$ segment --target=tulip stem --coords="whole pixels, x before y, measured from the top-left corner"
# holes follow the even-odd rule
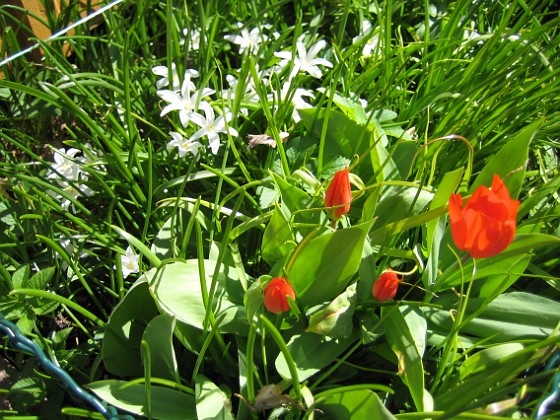
[[[291,354],[289,349],[286,344],[282,336],[278,330],[271,321],[261,314],[260,319],[263,325],[264,330],[268,331],[283,355],[291,375],[293,389],[297,400],[301,402],[301,391],[299,381],[297,368]]]
[[[458,336],[466,310],[468,299],[470,295],[476,272],[476,260],[473,258],[473,268],[471,280],[469,283],[466,295],[463,294],[464,288],[464,278],[462,277],[460,295],[459,308],[457,312],[457,316],[454,321],[453,326],[446,340],[444,349],[438,367],[432,387],[432,392],[442,384],[441,381],[444,376],[444,370],[449,367],[448,361],[451,359],[455,359],[458,347]],[[462,276],[463,276],[463,263],[471,256],[467,254],[458,260]]]

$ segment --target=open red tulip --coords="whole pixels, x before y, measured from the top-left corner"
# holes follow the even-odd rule
[[[325,199],[325,207],[329,207],[338,206],[332,209],[331,217],[334,221],[339,219],[350,210],[350,205],[352,200],[351,187],[349,177],[349,171],[347,167],[345,169],[338,171],[334,176],[327,189]]]
[[[382,273],[374,283],[372,289],[372,293],[376,300],[383,302],[392,299],[396,294],[400,280],[396,273],[392,269],[388,269]]]
[[[461,250],[469,252],[473,258],[485,258],[495,256],[507,248],[515,236],[517,211],[520,203],[510,197],[508,190],[498,175],[494,175],[491,189],[481,186],[477,188],[464,207],[461,195],[453,194],[449,200],[448,207],[450,216],[452,237],[457,247]]]
[[[291,299],[295,299],[295,294],[294,290],[287,280],[279,277],[273,279],[264,287],[264,304],[268,311],[275,313],[280,313],[289,311],[290,307],[287,297],[289,296]]]

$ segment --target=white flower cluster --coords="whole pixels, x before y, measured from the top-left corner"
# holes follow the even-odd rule
[[[179,156],[183,157],[188,151],[198,157],[198,151],[203,145],[196,140],[206,136],[208,140],[208,144],[213,154],[217,154],[220,144],[219,133],[229,134],[236,137],[238,132],[227,124],[231,121],[232,115],[227,109],[223,109],[223,114],[216,117],[213,106],[205,99],[214,94],[214,90],[207,88],[198,89],[192,80],[199,76],[198,71],[191,69],[186,70],[179,90],[172,90],[178,83],[175,76],[177,71],[173,65],[172,70],[172,79],[165,77],[158,82],[160,86],[169,86],[170,89],[156,91],[158,95],[163,101],[169,103],[161,110],[161,116],[177,110],[181,124],[185,130],[189,128],[192,122],[200,128],[189,137],[175,131],[169,132],[172,138],[167,145],[167,149],[178,147]],[[158,66],[152,70],[157,75],[167,75],[167,67]],[[203,116],[200,111],[204,112]]]
[[[76,211],[72,201],[77,199],[82,196],[92,196],[94,192],[86,183],[89,176],[88,172],[84,170],[85,165],[89,164],[93,161],[87,154],[83,154],[79,149],[71,148],[67,150],[61,148],[54,151],[54,160],[48,173],[47,178],[53,180],[64,191],[65,195],[55,193],[56,198],[60,200],[62,209]]]
[[[183,157],[189,153],[197,158],[204,144],[199,141],[206,138],[206,144],[214,155],[218,153],[220,145],[220,134],[238,135],[232,114],[227,107],[237,102],[243,103],[238,112],[244,115],[248,115],[247,105],[259,106],[260,102],[253,76],[243,81],[243,88],[239,88],[240,80],[233,74],[225,75],[229,87],[218,93],[219,99],[213,102],[211,97],[216,94],[215,90],[202,86],[197,86],[194,81],[200,76],[196,69],[187,69],[181,80],[174,62],[170,68],[163,66],[157,66],[152,69],[153,73],[160,77],[156,85],[158,95],[165,104],[162,109],[161,117],[176,111],[183,129],[169,132],[171,138],[167,144],[168,149],[177,148],[179,157]],[[301,120],[297,110],[312,107],[303,97],[314,99],[314,93],[297,86],[297,74],[308,74],[315,78],[322,78],[323,72],[320,67],[333,68],[332,62],[316,56],[328,45],[324,40],[320,40],[307,49],[304,35],[297,39],[295,46],[297,53],[293,54],[291,49],[273,54],[281,60],[267,69],[260,70],[256,61],[258,79],[271,91],[269,81],[274,73],[282,83],[279,91],[266,92],[266,99],[276,110],[279,105],[288,101],[293,105],[292,119],[296,122]],[[258,58],[271,37],[278,38],[278,33],[266,34],[262,29],[271,29],[266,26],[249,29],[238,23],[241,33],[224,35],[224,39],[239,47],[239,54],[244,57],[250,55]],[[200,41],[200,30],[185,30],[182,34],[196,36],[189,43],[192,49],[198,49]],[[289,69],[289,76],[285,78],[283,69]],[[215,103],[227,104],[217,108]]]

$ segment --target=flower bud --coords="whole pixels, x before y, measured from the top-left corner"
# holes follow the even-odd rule
[[[288,311],[290,307],[287,299],[288,295],[290,298],[295,300],[295,293],[292,287],[286,279],[276,277],[267,284],[264,289],[264,304],[268,311],[275,313],[280,313]]]
[[[400,280],[396,273],[390,269],[385,270],[374,283],[372,289],[372,293],[375,299],[382,302],[392,299],[396,294]]]
[[[350,205],[352,200],[351,187],[349,177],[349,171],[347,167],[345,169],[338,171],[334,176],[327,189],[325,199],[325,207],[329,207],[338,206],[333,208],[331,214],[331,218],[335,221],[339,219],[350,210]]]

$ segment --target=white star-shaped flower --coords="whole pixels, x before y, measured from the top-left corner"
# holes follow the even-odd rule
[[[66,194],[76,201],[82,196],[91,196],[95,193],[90,187],[85,184],[79,184],[79,185],[75,183],[71,184],[65,181],[59,181],[59,185]],[[55,194],[57,199],[61,200],[61,207],[67,211],[71,209],[75,212],[75,209],[73,201],[66,197],[59,194]]]
[[[367,40],[362,50],[362,56],[380,55],[380,46],[381,48],[380,39],[380,34],[379,29],[374,30],[371,22],[365,19],[362,23],[362,29],[361,33],[357,36],[353,38],[353,43],[355,44],[366,38]]]
[[[190,42],[188,42],[188,45],[191,50],[197,50],[200,48],[200,44],[201,36],[200,32],[198,29],[194,29],[184,28],[182,32],[184,37],[179,40],[179,44],[183,47],[186,41],[186,38],[190,36]]]
[[[323,40],[320,40],[307,51],[307,50],[301,38],[296,43],[297,53],[297,57],[293,57],[291,51],[278,52],[274,55],[284,60],[278,65],[282,68],[286,67],[293,60],[293,69],[289,77],[291,79],[300,71],[305,72],[316,78],[322,78],[322,71],[318,68],[319,65],[331,68],[333,67],[332,63],[325,59],[316,57],[319,51],[325,47],[327,43]]]
[[[164,66],[156,66],[152,68],[152,72],[156,75],[162,77],[156,83],[156,87],[159,91],[164,87],[169,86],[169,90],[174,91],[179,90],[179,86],[181,85],[176,66],[173,62],[171,65],[171,81],[169,78],[169,71],[168,67]]]
[[[202,144],[196,141],[192,141],[181,134],[177,132],[171,131],[169,133],[173,139],[167,143],[167,149],[170,149],[174,147],[178,148],[179,157],[185,157],[186,153],[190,153],[197,157],[199,153],[199,149],[204,146]]]
[[[120,255],[121,262],[121,266],[123,278],[125,278],[129,275],[133,273],[139,273],[139,255],[136,254],[129,245],[126,250],[124,255]]]
[[[203,136],[207,136],[210,148],[213,154],[217,154],[220,144],[218,133],[228,133],[225,123],[230,121],[233,115],[227,110],[224,115],[220,115],[216,119],[214,111],[211,105],[205,102],[204,102],[199,105],[205,111],[205,118],[198,114],[193,115],[192,121],[201,127],[200,129],[191,136],[189,140],[192,141],[199,139]],[[234,128],[228,126],[229,134],[236,137],[238,134]]]
[[[240,54],[244,54],[246,52],[251,53],[255,53],[258,49],[261,42],[269,40],[265,35],[261,33],[259,28],[255,27],[249,32],[246,28],[242,29],[241,34],[237,35],[225,35],[223,38],[238,45]]]
[[[80,165],[75,157],[77,153],[80,153],[80,150],[73,148],[66,150],[62,148],[55,150],[53,156],[55,163],[51,165],[52,171],[46,177],[52,179],[61,177],[73,181],[77,181],[81,172]]]
[[[196,89],[195,85],[191,81],[191,77],[198,77],[198,72],[194,70],[186,70],[180,93],[169,90],[163,90],[157,92],[161,99],[169,103],[168,105],[163,108],[160,115],[163,116],[172,111],[179,111],[179,117],[183,127],[187,127],[198,108],[197,106],[197,102],[215,92],[214,90],[207,88],[203,88],[201,91]]]

